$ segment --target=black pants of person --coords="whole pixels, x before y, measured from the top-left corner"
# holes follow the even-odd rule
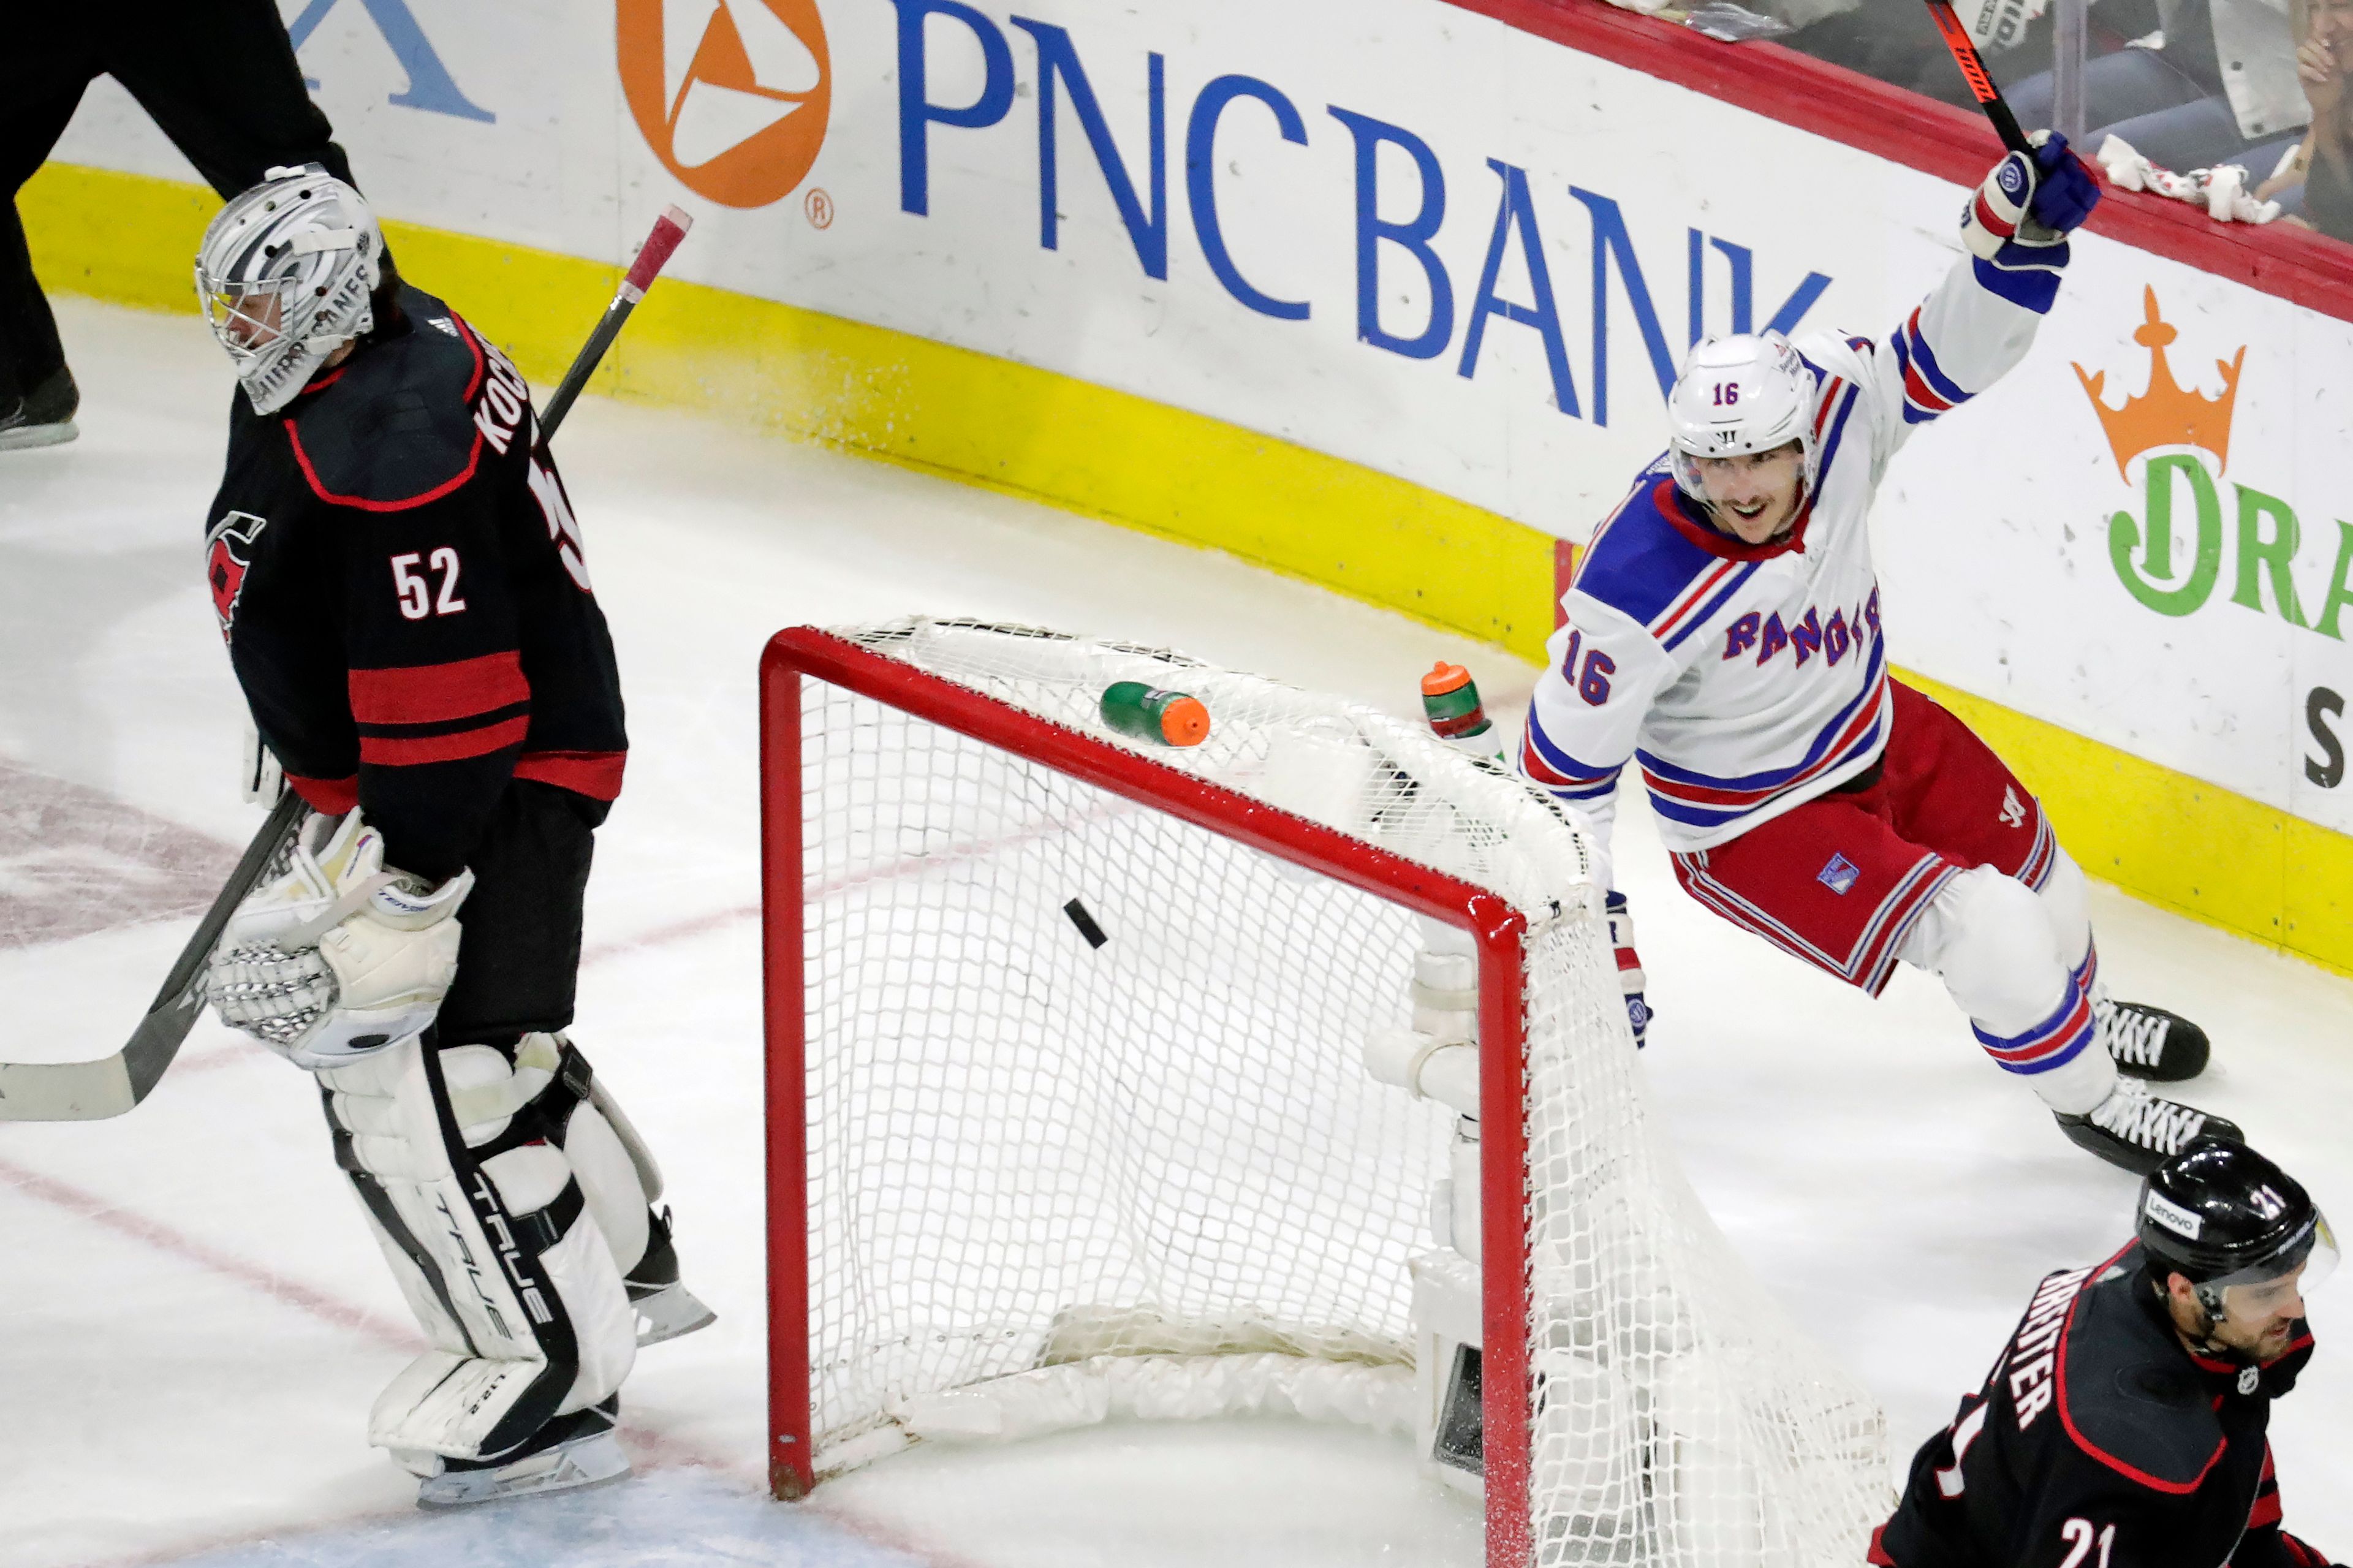
[[[66,364],[51,310],[34,275],[15,195],[47,158],[92,79],[108,74],[126,88],[213,188],[226,198],[259,182],[268,167],[314,162],[349,181],[349,163],[325,117],[308,97],[288,35],[272,0],[42,0],[9,9],[0,31],[0,410]]]
[[[593,832],[607,809],[603,804],[554,785],[519,779],[511,783],[470,863],[476,883],[457,915],[462,926],[457,974],[437,1016],[439,1044],[507,1044],[525,1032],[563,1030],[572,1022],[581,946],[583,904],[593,853]]]

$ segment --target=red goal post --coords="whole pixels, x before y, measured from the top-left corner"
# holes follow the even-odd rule
[[[1287,1352],[1275,1359],[1411,1363],[1399,1281],[1365,1279],[1366,1304],[1330,1301],[1331,1277],[1389,1272],[1420,1239],[1419,1194],[1368,1191],[1366,1169],[1436,1172],[1428,1141],[1454,1120],[1404,1090],[1362,1085],[1380,1125],[1346,1120],[1358,1040],[1333,1038],[1401,1011],[1414,915],[1462,931],[1477,962],[1477,1236],[1457,1245],[1476,1261],[1487,1563],[1794,1563],[1862,1542],[1886,1479],[1875,1410],[1796,1336],[1733,1258],[1645,1128],[1594,888],[1562,889],[1546,921],[1553,969],[1573,950],[1577,1019],[1548,1024],[1550,1121],[1530,1111],[1531,921],[1512,897],[1378,844],[1402,801],[1430,811],[1448,787],[1487,795],[1567,844],[1573,829],[1537,793],[1392,720],[1152,650],[968,622],[913,621],[843,634],[797,626],[771,639],[761,669],[769,1281],[769,1477],[777,1498],[803,1497],[826,1475],[931,1435],[903,1411],[938,1394],[1023,1382],[1026,1368],[1084,1359],[1035,1347],[1097,1319],[1131,1267],[1074,1269],[1057,1219],[960,1252],[968,1226],[995,1223],[1056,1153],[1069,1108],[1006,1110],[1002,1085],[955,1101],[997,1033],[1027,1054],[1008,1084],[1085,1075],[1127,1043],[1098,1020],[1048,1043],[1047,1003],[1094,997],[1103,954],[1010,930],[1073,886],[1115,880],[1155,835],[1190,835],[1135,873],[1145,891],[1198,874],[1162,900],[1219,937],[1293,892],[1394,914],[1318,935],[1301,915],[1208,952],[1210,966],[1257,962],[1269,941],[1296,940],[1267,977],[1232,983],[1250,1011],[1201,1021],[1243,1037],[1242,1079],[1320,1052],[1322,1079],[1268,1089],[1271,1109],[1340,1105],[1333,1134],[1303,1111],[1297,1140],[1329,1143],[1327,1174],[1291,1173],[1303,1251],[1345,1226],[1332,1205],[1361,1200],[1381,1211],[1316,1267],[1315,1305],[1295,1308],[1290,1251],[1232,1184],[1190,1203],[1164,1269],[1208,1268],[1164,1286],[1140,1340],[1077,1342],[1139,1360],[1172,1351]],[[1354,833],[1219,777],[1213,759],[1150,753],[1091,720],[1103,671],[1199,692],[1233,744],[1348,725],[1381,756],[1368,827]],[[1207,1098],[1177,1082],[1127,1095],[1115,1116],[1192,1093],[1192,1121],[1113,1135],[1163,1140],[1138,1166],[1176,1188],[1217,1176],[1219,1097],[1240,1081],[1230,1064]],[[1151,1034],[1120,1071],[1155,1072],[1191,1044],[1159,1026],[1202,991],[1196,975],[1160,975],[1130,913],[1115,944],[1119,996],[1158,984],[1134,1027]],[[1225,1310],[1201,1296],[1240,1271],[1240,1338],[1222,1346],[1145,1342]],[[1046,1125],[1036,1148],[965,1149],[994,1136]],[[865,1412],[830,1438],[818,1418],[820,1401]],[[1368,1162],[1353,1139],[1403,1146],[1410,1158]],[[1359,966],[1312,1002],[1324,960]],[[1099,841],[1085,862],[1054,860],[1062,839]],[[871,1324],[875,1299],[894,1292],[912,1305]],[[955,1161],[893,1184],[897,1162]],[[1251,1278],[1250,1238],[1271,1254],[1268,1279]],[[997,1277],[1035,1267],[1018,1303]],[[997,1015],[1007,996],[1031,1011],[1011,1026]]]

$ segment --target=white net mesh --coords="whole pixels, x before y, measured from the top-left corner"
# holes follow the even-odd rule
[[[838,686],[804,681],[802,756],[812,1433],[819,1474],[837,1472],[920,1438],[1011,1435],[1104,1416],[1267,1410],[1411,1426],[1411,1258],[1430,1253],[1430,1185],[1446,1175],[1451,1112],[1366,1076],[1362,1047],[1373,1031],[1408,1026],[1416,923],[1400,906]],[[1649,1124],[1583,837],[1546,795],[1389,716],[1160,652],[966,622],[913,621],[838,634],[871,651],[1490,890],[1525,915],[1526,1192],[1491,1183],[1482,1201],[1523,1207],[1530,1293],[1527,1434],[1486,1434],[1487,1464],[1517,1444],[1531,1468],[1530,1552],[1539,1563],[1812,1564],[1856,1561],[1890,1497],[1878,1414],[1741,1268]],[[1213,717],[1206,742],[1179,751],[1124,740],[1099,720],[1103,689],[1125,679],[1192,693]]]

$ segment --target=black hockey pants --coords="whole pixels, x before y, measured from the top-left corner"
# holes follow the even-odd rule
[[[0,411],[67,363],[51,312],[33,271],[15,195],[50,154],[92,78],[110,74],[128,90],[223,199],[253,185],[274,165],[320,162],[339,178],[351,179],[348,163],[323,113],[309,100],[285,27],[271,0],[45,0],[10,8],[0,51]]]
[[[441,1045],[504,1044],[527,1032],[563,1030],[572,1021],[580,954],[584,896],[593,852],[593,831],[607,806],[557,786],[517,779],[510,784],[469,862],[477,880],[458,915],[462,927],[457,975],[437,1017]]]

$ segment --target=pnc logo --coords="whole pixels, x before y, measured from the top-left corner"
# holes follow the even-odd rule
[[[625,96],[648,144],[669,172],[698,195],[724,205],[747,208],[771,205],[794,190],[807,175],[823,142],[829,116],[830,70],[824,28],[814,0],[617,0],[617,64]]]

